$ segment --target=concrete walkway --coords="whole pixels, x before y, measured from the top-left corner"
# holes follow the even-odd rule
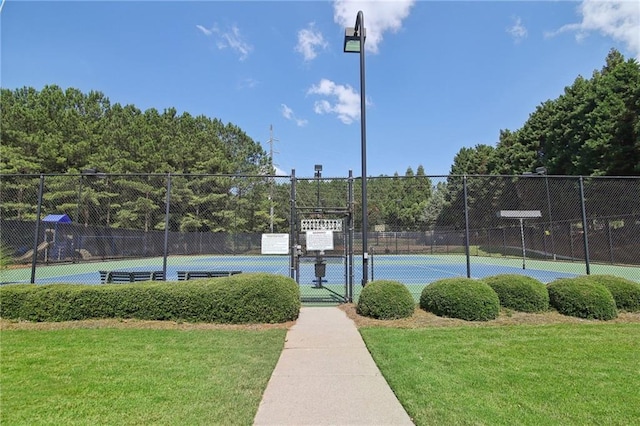
[[[375,364],[353,322],[338,307],[303,307],[295,325],[288,331],[284,348],[264,394],[254,421],[254,425],[413,425],[411,420],[391,390]]]

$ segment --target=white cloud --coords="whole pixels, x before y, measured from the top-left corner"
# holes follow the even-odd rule
[[[333,103],[326,99],[322,99],[315,102],[314,107],[314,111],[318,114],[336,114],[339,120],[348,125],[360,117],[360,96],[350,85],[340,85],[326,79],[322,79],[318,84],[311,87],[307,93],[328,97],[333,99]]]
[[[281,104],[281,108],[283,117],[289,120],[292,119],[293,115],[293,110],[290,108],[285,104]]]
[[[213,31],[204,27],[200,25],[196,25],[196,29],[197,27],[201,32],[207,36],[209,36],[213,34]]]
[[[285,104],[281,104],[281,111],[282,115],[285,119],[294,121],[298,127],[304,127],[307,123],[308,125],[308,120],[299,118],[297,117],[296,116],[293,110]]]
[[[513,25],[507,28],[507,33],[511,35],[515,43],[519,43],[525,38],[527,37],[528,33],[526,27],[522,23],[521,17],[513,17],[514,21]]]
[[[238,27],[234,25],[225,31],[219,29],[216,24],[211,28],[207,28],[200,25],[195,25],[201,32],[207,36],[216,36],[216,46],[220,49],[230,48],[239,54],[239,58],[241,61],[245,60],[253,49],[251,45],[244,40]]]
[[[259,85],[259,81],[252,78],[245,78],[240,81],[238,85],[239,89],[252,89]]]
[[[313,60],[317,55],[316,51],[318,48],[325,49],[328,47],[328,43],[324,39],[322,33],[316,29],[314,23],[310,23],[306,29],[303,29],[298,32],[298,42],[295,48],[295,50],[303,55],[305,61]]]
[[[565,25],[553,32],[545,34],[550,37],[566,32],[575,32],[579,42],[588,36],[590,32],[598,32],[617,41],[622,42],[640,60],[640,3],[636,1],[623,1],[584,0],[577,9],[582,16],[582,22]]]
[[[391,1],[387,0],[381,1],[372,0],[364,1],[340,0],[334,0],[334,21],[342,27],[353,27],[355,23],[357,14],[359,10],[363,11],[366,34],[365,48],[367,52],[377,53],[379,49],[379,45],[383,39],[383,34],[389,31],[393,33],[397,32],[402,29],[402,21],[408,17],[411,7],[415,4],[415,0],[397,0]]]

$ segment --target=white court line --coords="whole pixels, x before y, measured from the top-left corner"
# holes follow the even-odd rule
[[[453,276],[462,276],[464,277],[466,275],[455,273],[453,273],[447,270],[444,270],[427,266],[419,265],[408,265],[413,268],[424,269],[428,270],[442,273]]]

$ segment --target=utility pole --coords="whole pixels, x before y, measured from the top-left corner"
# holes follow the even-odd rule
[[[274,217],[273,194],[274,178],[270,176],[269,181],[269,196],[268,196],[270,207],[270,232],[273,233],[274,231]],[[279,153],[276,151],[274,151],[274,142],[279,141],[273,137],[273,127],[274,126],[270,125],[270,134],[268,142],[269,144],[269,156],[271,164],[273,170],[269,172],[275,172],[275,165],[273,157],[275,153]]]

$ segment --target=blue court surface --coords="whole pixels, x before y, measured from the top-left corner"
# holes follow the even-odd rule
[[[424,285],[439,279],[453,277],[467,277],[466,257],[462,255],[377,255],[370,259],[369,280],[387,279],[399,281],[408,285]],[[200,271],[207,270],[226,271],[237,270],[245,273],[263,272],[290,276],[289,256],[174,256],[167,259],[167,281],[173,281],[178,279],[178,271]],[[72,283],[100,284],[100,271],[163,271],[163,258],[142,259],[44,266],[36,268],[36,283],[40,284],[65,282]],[[470,262],[471,278],[479,278],[499,274],[521,274],[530,276],[547,283],[558,278],[571,277],[584,274],[584,265],[579,263],[533,260],[526,260],[526,269],[522,269],[522,259],[512,258],[490,258],[472,257]],[[330,258],[327,263],[324,281],[328,284],[344,284],[347,280],[346,262],[344,258]],[[22,269],[13,269],[0,272],[0,283],[24,283],[30,281],[31,270],[28,266]],[[315,279],[313,259],[305,258],[300,264],[300,274],[299,281],[301,285],[312,285]],[[354,255],[353,278],[354,284],[360,284],[362,279],[362,258]]]

